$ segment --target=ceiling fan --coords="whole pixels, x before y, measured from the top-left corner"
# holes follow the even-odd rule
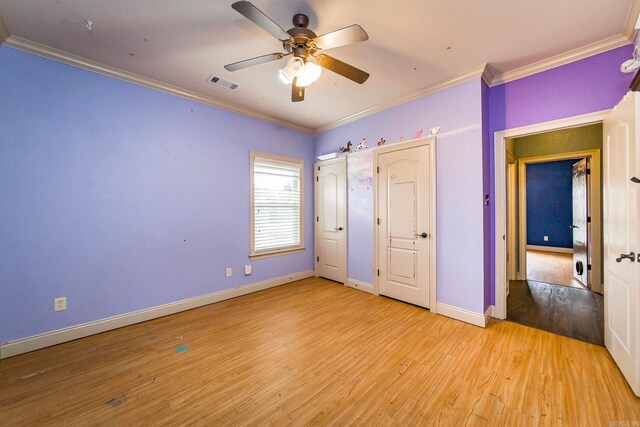
[[[280,70],[280,76],[284,83],[292,84],[292,102],[304,101],[305,89],[319,77],[323,67],[345,77],[357,83],[362,84],[368,79],[369,74],[357,68],[321,52],[330,49],[362,41],[368,40],[368,36],[362,27],[356,24],[319,36],[307,28],[310,19],[305,15],[301,13],[293,15],[293,27],[287,31],[283,29],[249,1],[239,1],[232,4],[232,8],[282,42],[285,52],[277,52],[225,65],[224,68],[229,71],[235,71],[256,65],[281,59],[287,56],[291,56],[286,66]]]

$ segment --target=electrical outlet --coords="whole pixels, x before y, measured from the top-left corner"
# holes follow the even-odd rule
[[[67,304],[66,297],[60,297],[54,299],[54,311],[62,311],[66,310],[67,306]]]
[[[231,277],[232,275],[232,269],[233,268],[229,267],[227,268],[226,269],[226,277]]]
[[[549,241],[549,237],[548,236],[544,236],[543,239],[545,241]]]
[[[245,275],[250,275],[252,272],[252,266],[250,265],[245,265],[244,272]]]

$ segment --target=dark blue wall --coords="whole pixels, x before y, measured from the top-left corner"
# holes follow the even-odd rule
[[[526,169],[527,203],[527,245],[533,245],[572,248],[572,231],[570,227],[573,219],[572,204],[572,165],[578,160],[566,160],[553,162],[529,164]],[[544,241],[544,235],[549,236],[549,241]]]

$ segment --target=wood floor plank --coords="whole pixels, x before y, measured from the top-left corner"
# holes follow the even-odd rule
[[[527,280],[530,280],[583,289],[588,288],[578,280],[574,278],[573,273],[574,265],[572,253],[560,253],[527,249],[526,253],[527,273],[526,271]]]
[[[605,348],[507,322],[493,320],[486,330],[434,314],[424,309],[382,297],[377,297],[321,279],[309,279],[0,361],[0,425],[248,425],[506,425],[603,425],[640,420],[640,400],[633,395]]]

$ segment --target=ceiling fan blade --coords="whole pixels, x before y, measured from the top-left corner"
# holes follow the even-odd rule
[[[304,100],[305,88],[306,87],[298,87],[297,84],[297,77],[295,77],[293,81],[292,88],[292,99],[291,97],[292,102],[299,102]]]
[[[277,60],[282,58],[286,55],[282,53],[272,53],[237,62],[225,65],[224,68],[228,71],[235,71],[246,68],[256,65]]]
[[[369,78],[369,74],[346,63],[325,54],[321,54],[314,57],[316,63],[322,67],[341,75],[357,83],[362,84]]]
[[[318,47],[323,50],[331,49],[337,47],[355,43],[368,40],[368,35],[362,27],[356,24],[349,26],[317,37],[311,41]]]
[[[263,29],[276,38],[282,41],[290,40],[290,35],[283,29],[249,1],[239,1],[232,4],[232,8]]]

